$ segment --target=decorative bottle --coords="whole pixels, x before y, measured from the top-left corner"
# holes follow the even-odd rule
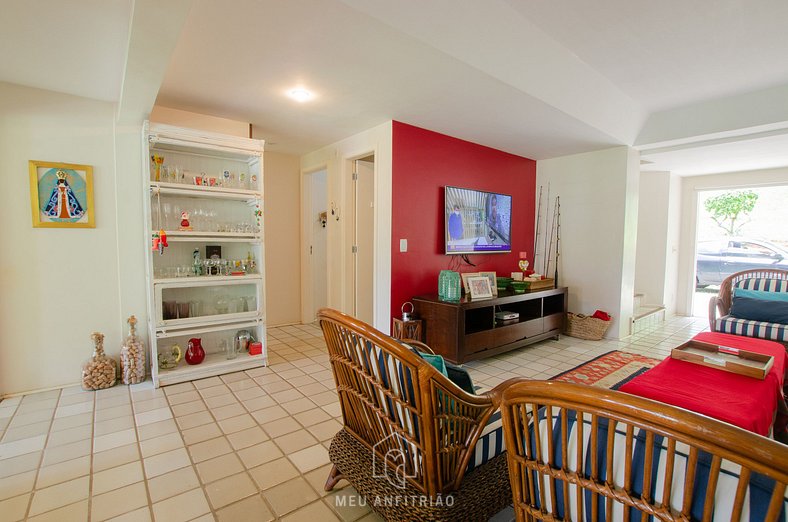
[[[120,356],[121,380],[123,384],[137,384],[143,382],[146,376],[145,353],[144,347],[142,343],[136,335],[136,327],[137,319],[133,314],[128,320],[129,328],[129,334],[122,346]]]
[[[105,355],[103,345],[104,335],[99,332],[92,332],[91,339],[94,343],[94,350],[92,358],[85,362],[82,367],[82,376],[81,383],[84,390],[92,391],[111,387],[115,385],[117,368],[115,360]]]

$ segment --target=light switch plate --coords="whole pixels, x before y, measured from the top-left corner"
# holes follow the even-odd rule
[[[400,251],[401,253],[406,252],[408,248],[407,239],[400,239]]]

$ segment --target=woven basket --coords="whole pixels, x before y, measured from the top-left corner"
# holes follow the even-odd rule
[[[596,318],[579,314],[567,313],[566,320],[566,324],[564,333],[569,336],[589,340],[601,340],[610,325],[611,321],[606,321]]]

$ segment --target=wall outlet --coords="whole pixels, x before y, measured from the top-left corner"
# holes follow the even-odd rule
[[[400,252],[402,253],[407,252],[408,247],[407,240],[408,239],[400,239]]]

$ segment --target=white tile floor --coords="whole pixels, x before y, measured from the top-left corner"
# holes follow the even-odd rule
[[[21,520],[42,521],[177,521],[200,520],[367,521],[380,519],[366,507],[337,507],[336,495],[356,495],[350,486],[326,495],[322,488],[330,467],[326,449],[332,436],[341,428],[340,411],[321,333],[316,325],[304,325],[269,329],[270,366],[154,390],[149,386],[119,386],[94,393],[71,387],[2,400],[0,409],[0,522]],[[512,376],[547,378],[615,348],[662,358],[674,347],[708,326],[702,318],[673,318],[664,324],[622,341],[584,341],[567,337],[541,343],[467,365],[476,383],[487,389]],[[502,512],[495,520],[510,520],[510,513]]]

